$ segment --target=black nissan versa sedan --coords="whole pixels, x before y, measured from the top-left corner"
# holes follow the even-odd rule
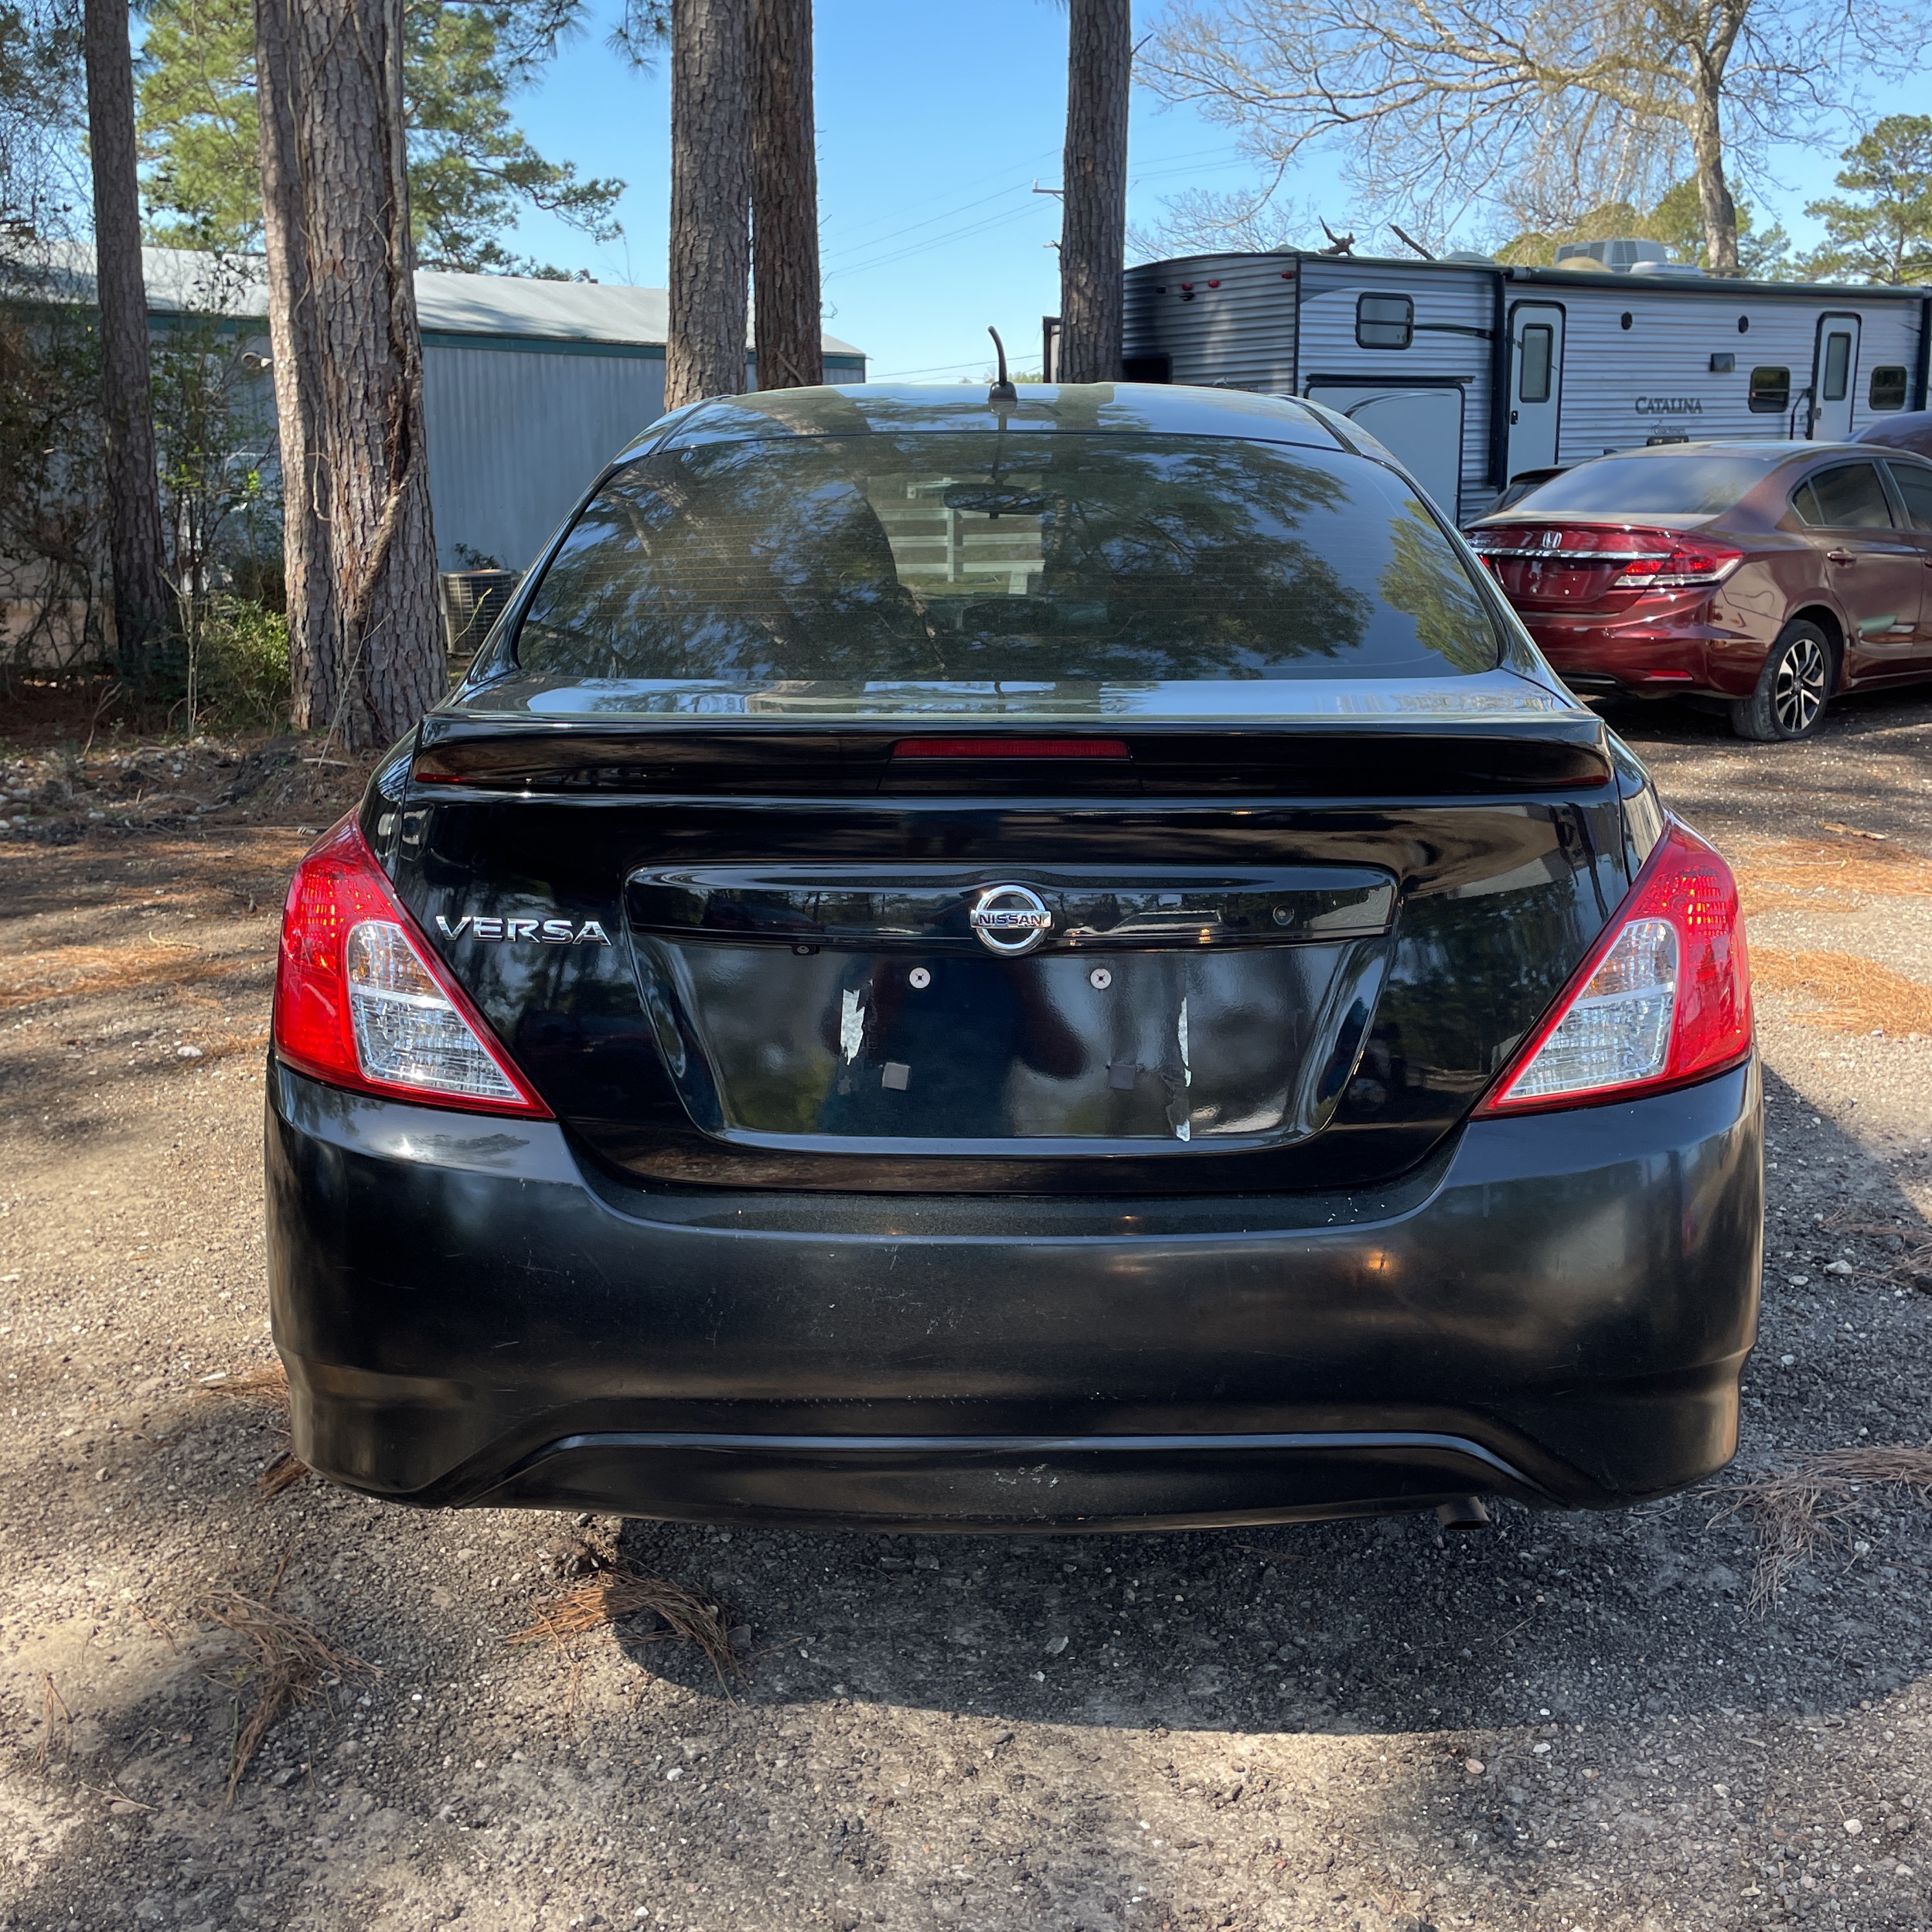
[[[1641,767],[1548,670],[1474,560],[1378,446],[1317,406],[1244,394],[1105,385],[984,391],[863,387],[714,399],[664,418],[615,461],[530,572],[466,680],[380,767],[363,802],[306,856],[288,894],[277,989],[266,1143],[274,1317],[303,1458],[343,1484],[415,1504],[549,1506],[721,1522],[1084,1529],[1248,1523],[1440,1508],[1453,1520],[1484,1493],[1562,1506],[1614,1504],[1688,1484],[1731,1455],[1761,1259],[1761,1104],[1736,891],[1717,853],[1661,809]]]

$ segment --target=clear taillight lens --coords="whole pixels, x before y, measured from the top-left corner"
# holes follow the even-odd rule
[[[349,1001],[359,1070],[369,1079],[479,1099],[515,1102],[519,1092],[448,997],[442,993],[400,926],[387,922],[365,921],[352,929],[344,951]]]
[[[292,881],[285,904],[274,998],[273,1034],[278,1058],[302,1073],[351,1090],[472,1110],[547,1117],[549,1111],[523,1079],[458,985],[436,963],[433,952],[400,901],[351,814],[334,827],[307,854]]]
[[[1667,1065],[1675,1008],[1678,951],[1675,931],[1667,922],[1650,918],[1625,928],[1533,1059],[1509,1089],[1511,1100],[1521,1102],[1624,1085],[1658,1077]]]
[[[1673,820],[1615,916],[1573,979],[1502,1074],[1477,1112],[1480,1116],[1631,1098],[1703,1079],[1739,1063],[1750,1054],[1752,1034],[1748,966],[1736,884],[1722,857],[1685,827]]]

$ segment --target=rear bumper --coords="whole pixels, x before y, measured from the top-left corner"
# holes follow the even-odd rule
[[[1264,1521],[1414,1508],[1476,1491],[1574,1506],[1612,1504],[1685,1486],[1722,1465],[1735,1448],[1738,1375],[1754,1333],[1761,1245],[1761,1108],[1756,1064],[1692,1089],[1641,1102],[1467,1126],[1417,1173],[1370,1194],[1123,1201],[655,1193],[615,1181],[578,1160],[563,1129],[363,1099],[271,1065],[266,1157],[274,1332],[290,1374],[298,1451],[325,1475],[399,1501],[598,1509],[681,1519],[942,1528],[1116,1528]]]
[[[1650,697],[1691,694],[1733,699],[1750,696],[1770,647],[1767,641],[1726,624],[1707,604],[1683,612],[1612,618],[1519,612],[1541,651],[1559,676],[1586,694],[1610,692]]]

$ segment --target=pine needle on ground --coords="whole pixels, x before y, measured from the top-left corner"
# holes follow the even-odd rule
[[[288,1399],[288,1385],[285,1366],[279,1361],[238,1371],[220,1371],[203,1378],[196,1385],[197,1395],[243,1398],[263,1401]]]
[[[202,1379],[197,1385],[196,1395],[268,1403],[288,1404],[289,1391],[285,1365],[278,1361],[237,1372],[220,1371]],[[285,1441],[285,1445],[259,1474],[256,1483],[257,1508],[309,1475],[310,1469]]]
[[[515,1644],[558,1644],[599,1627],[652,1612],[663,1626],[641,1634],[640,1641],[649,1642],[680,1639],[696,1645],[707,1656],[722,1685],[743,1666],[731,1642],[729,1623],[721,1606],[707,1603],[683,1586],[618,1566],[601,1569],[547,1606],[534,1621],[507,1640]]]
[[[1722,1504],[1712,1522],[1747,1510],[1757,1522],[1761,1540],[1749,1600],[1760,1612],[1776,1604],[1792,1573],[1818,1550],[1842,1548],[1846,1541],[1845,1521],[1862,1511],[1863,1491],[1872,1488],[1906,1489],[1923,1501],[1932,1500],[1932,1447],[1876,1446],[1832,1450],[1810,1458],[1792,1470],[1715,1491]]]
[[[231,1751],[224,1802],[232,1803],[240,1780],[277,1719],[290,1705],[314,1703],[329,1683],[353,1673],[380,1675],[375,1668],[335,1648],[311,1622],[274,1605],[273,1598],[280,1581],[280,1571],[266,1596],[260,1600],[233,1590],[220,1591],[203,1601],[203,1614],[230,1633],[240,1658],[243,1685],[254,1692],[254,1707],[239,1725]]]

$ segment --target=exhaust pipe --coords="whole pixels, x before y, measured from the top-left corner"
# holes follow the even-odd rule
[[[1465,1496],[1440,1504],[1435,1511],[1439,1523],[1445,1531],[1469,1532],[1487,1528],[1492,1521],[1484,1503],[1474,1496]]]

